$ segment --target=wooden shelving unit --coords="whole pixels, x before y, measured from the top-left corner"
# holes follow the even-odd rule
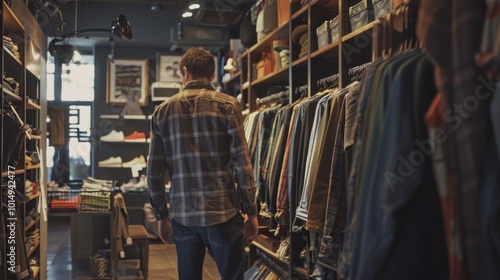
[[[287,86],[290,95],[289,99],[290,103],[300,98],[293,94],[301,86],[307,85],[307,95],[310,96],[318,92],[318,81],[323,78],[338,74],[339,80],[339,86],[344,87],[349,79],[348,70],[353,63],[362,63],[371,61],[372,46],[370,41],[358,50],[362,55],[351,61],[343,54],[349,44],[353,44],[357,37],[361,35],[371,38],[371,32],[376,22],[372,22],[353,32],[349,32],[349,18],[348,9],[358,2],[347,0],[314,0],[302,6],[292,0],[290,4],[290,18],[255,45],[247,49],[240,57],[242,64],[240,82],[241,91],[246,97],[251,112],[258,110],[256,99],[266,97],[266,90],[269,86],[282,85]],[[295,279],[309,279],[309,274],[313,271],[308,271],[311,267],[304,268],[299,255],[302,248],[297,247],[306,245],[309,237],[308,231],[294,232],[289,228],[285,231],[291,236],[290,255],[290,261],[280,260],[276,253],[257,241],[252,242],[249,254],[250,258],[258,258],[256,251],[267,256],[266,260],[272,262],[288,277]],[[288,67],[282,68],[263,77],[255,78],[255,65],[260,60],[263,51],[272,51],[273,40],[287,40],[290,53],[290,62]],[[326,21],[334,19],[337,15],[339,19],[339,31],[338,40],[319,49],[316,33],[318,28]],[[299,53],[304,53],[300,46],[291,40],[294,28],[305,23],[308,27],[307,31],[309,43],[306,55],[299,58]],[[289,209],[291,222],[295,217],[295,209]]]
[[[2,33],[5,41],[11,39],[14,45],[10,46],[4,44],[1,62],[2,73],[12,88],[8,87],[2,87],[2,104],[8,101],[13,107],[4,107],[5,111],[12,110],[11,114],[16,117],[11,117],[4,115],[0,116],[1,125],[0,144],[2,148],[0,168],[2,172],[2,183],[13,182],[19,195],[14,198],[17,203],[14,211],[18,216],[18,229],[23,235],[19,240],[27,239],[32,233],[39,234],[40,239],[36,245],[26,250],[28,260],[18,259],[17,266],[22,262],[28,262],[35,258],[38,265],[31,267],[35,279],[47,279],[47,269],[45,265],[38,266],[46,263],[47,250],[46,221],[40,218],[42,214],[27,225],[23,223],[31,211],[38,209],[42,197],[39,189],[34,195],[29,195],[26,201],[26,194],[32,193],[27,190],[26,181],[37,182],[44,178],[45,166],[43,162],[26,168],[25,151],[36,151],[40,149],[40,158],[45,158],[46,136],[42,133],[47,131],[46,126],[46,100],[45,71],[47,39],[38,22],[26,5],[26,1],[12,0],[10,5],[4,0],[1,8],[2,18]],[[40,129],[42,135],[27,135],[21,132],[25,124],[29,124]],[[5,268],[0,273],[0,279],[11,279]],[[3,262],[2,268],[8,267],[5,258],[0,258]],[[0,227],[4,228],[5,219],[1,219]],[[7,238],[3,238],[1,242],[7,242]],[[0,248],[6,248],[6,243]],[[2,199],[3,191],[0,197]]]

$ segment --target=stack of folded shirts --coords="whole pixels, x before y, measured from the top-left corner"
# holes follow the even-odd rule
[[[4,88],[18,95],[20,94],[20,85],[14,78],[3,75],[3,80],[2,84]]]
[[[20,57],[19,48],[12,40],[12,38],[5,36],[3,36],[3,46],[11,52],[16,58],[20,60]]]
[[[47,184],[47,190],[50,192],[65,192],[70,190],[70,187],[65,184],[61,184],[57,182],[53,181],[52,181]]]
[[[87,212],[105,212],[110,210],[111,206],[111,193],[113,186],[113,182],[107,180],[97,179],[90,177],[83,180],[81,196],[81,210]]]
[[[66,212],[76,212],[80,210],[80,208],[81,198],[79,193],[73,192],[71,193],[69,192],[63,196],[55,197],[54,198],[50,200],[50,209],[57,212],[63,211]],[[50,199],[50,195],[49,193],[49,197]]]

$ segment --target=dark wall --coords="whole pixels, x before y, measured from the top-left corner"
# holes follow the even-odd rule
[[[102,142],[98,139],[102,136],[106,135],[112,130],[123,131],[126,136],[135,131],[144,132],[148,135],[150,123],[148,119],[142,120],[117,120],[101,119],[102,114],[112,114],[117,115],[123,110],[124,106],[110,105],[106,104],[107,72],[108,55],[110,52],[110,47],[100,46],[95,48],[95,93],[93,126],[92,137],[94,150],[93,159],[93,175],[99,178],[117,180],[121,182],[127,182],[132,176],[130,169],[112,168],[98,168],[98,162],[113,156],[121,156],[125,163],[140,155],[147,156],[149,144],[145,143],[114,143]],[[148,74],[149,85],[156,80],[156,55],[158,50],[153,48],[127,47],[120,47],[115,50],[115,58],[147,58],[149,67]],[[153,113],[154,107],[160,102],[152,103],[148,91],[149,101],[147,106],[141,107],[143,112],[147,116]]]
[[[152,3],[141,3],[124,1],[106,2],[96,1],[78,1],[78,2],[59,0],[62,5],[56,5],[60,10],[64,19],[64,33],[75,32],[75,17],[77,20],[77,30],[92,28],[110,28],[112,20],[123,13],[129,21],[132,28],[134,37],[132,41],[117,39],[116,46],[128,46],[151,47],[169,50],[171,44],[170,39],[170,28],[182,21],[185,25],[196,25],[191,19],[183,19],[180,14],[187,4],[187,1],[179,1],[179,4],[160,4],[160,9],[155,12],[151,10]],[[61,32],[57,28],[61,21],[58,13],[55,11],[53,6],[47,7],[32,7],[32,10],[38,9],[38,20],[46,35],[50,37],[60,36]],[[249,5],[245,1],[219,0],[222,3],[228,3],[220,7],[229,9],[244,10],[248,9]],[[89,34],[93,37],[101,37],[100,40],[88,40],[78,39],[79,43],[93,46],[97,44],[102,45],[108,44],[107,39],[107,34],[102,33],[98,34]],[[224,26],[228,29],[230,38],[239,38],[239,24],[230,26]]]
[[[61,1],[60,9],[62,13],[65,23],[64,28],[64,33],[68,33],[75,30],[75,18],[77,18],[77,30],[92,28],[110,28],[112,20],[121,14],[125,14],[131,25],[134,37],[132,41],[117,39],[116,46],[129,46],[152,47],[168,49],[170,34],[170,27],[175,25],[181,20],[180,9],[179,5],[161,5],[162,8],[157,12],[151,11],[151,3],[119,2],[112,3],[104,2],[96,2],[78,1],[77,13],[75,13],[75,2],[67,2]],[[56,36],[60,36],[60,31],[57,30],[57,24],[60,22],[58,14],[53,12],[52,6],[39,12],[38,19],[41,23],[45,33],[51,37]],[[107,44],[106,33],[101,33],[96,36],[104,37],[97,44]],[[91,41],[91,46],[96,42]]]

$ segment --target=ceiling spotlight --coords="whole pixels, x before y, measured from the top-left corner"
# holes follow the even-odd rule
[[[151,7],[151,11],[155,12],[159,12],[160,10],[160,5],[157,3],[153,4]]]
[[[200,4],[195,2],[193,3],[191,3],[188,8],[190,9],[188,10],[195,10],[200,8]]]
[[[182,15],[183,19],[184,18],[192,17],[193,13],[189,11],[185,11]]]

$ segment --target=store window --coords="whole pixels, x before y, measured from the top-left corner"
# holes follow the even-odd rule
[[[79,181],[90,175],[91,151],[92,145],[90,141],[90,129],[92,121],[92,113],[94,97],[94,56],[92,52],[86,52],[79,55],[77,60],[75,58],[67,64],[62,64],[58,72],[53,56],[48,55],[47,70],[47,98],[49,105],[49,111],[52,106],[64,108],[65,130],[65,135],[67,139],[65,146],[53,146],[50,142],[50,129],[47,150],[47,164],[49,180],[53,180],[61,182],[74,181]],[[49,114],[47,120],[48,124],[52,121]],[[58,92],[56,85],[60,85],[60,92]]]

